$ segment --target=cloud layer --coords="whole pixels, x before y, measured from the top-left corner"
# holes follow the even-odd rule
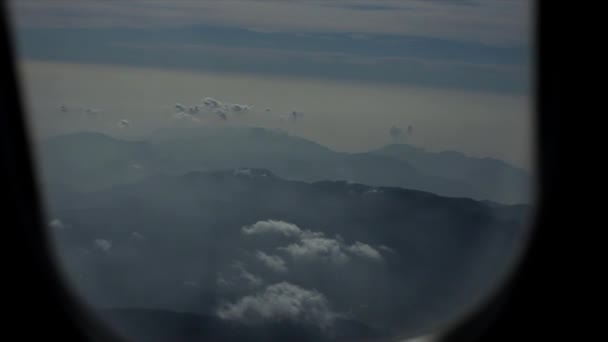
[[[300,322],[303,321],[324,327],[328,327],[338,315],[331,310],[325,296],[316,290],[308,290],[287,282],[281,282],[269,286],[262,292],[256,294],[243,297],[235,303],[226,303],[217,310],[217,314],[221,319],[237,321],[245,323],[254,323],[270,321],[279,321],[288,320]]]

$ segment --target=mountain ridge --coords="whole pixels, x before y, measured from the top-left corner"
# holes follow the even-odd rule
[[[72,175],[72,181],[86,188],[99,188],[124,179],[124,183],[151,173],[165,172],[173,175],[195,170],[213,170],[243,167],[268,169],[282,178],[307,181],[342,180],[377,186],[394,186],[432,192],[448,196],[491,200],[497,202],[516,203],[516,197],[503,202],[500,194],[480,192],[462,179],[450,179],[444,175],[438,176],[427,170],[421,171],[408,160],[375,152],[357,153],[346,153],[336,152],[303,138],[290,136],[261,128],[241,127],[237,129],[204,129],[191,131],[203,136],[198,138],[188,137],[177,137],[173,139],[125,141],[98,133],[79,133],[52,138],[41,144],[42,166],[50,181],[57,183],[67,175]],[[95,164],[100,170],[91,169]]]

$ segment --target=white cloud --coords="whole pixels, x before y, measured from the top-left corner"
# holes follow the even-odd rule
[[[328,327],[338,315],[331,310],[325,296],[316,290],[308,290],[287,282],[282,282],[268,286],[263,292],[254,295],[246,296],[234,303],[228,303],[221,306],[217,311],[217,315],[222,319],[239,321],[247,323],[288,320],[304,321],[316,324],[322,327]]]
[[[260,260],[265,265],[269,268],[277,272],[286,272],[287,268],[285,265],[285,261],[279,256],[273,255],[269,255],[261,251],[257,251],[255,254],[256,258]]]
[[[297,239],[297,242],[277,248],[285,252],[295,259],[308,260],[314,260],[318,259],[322,260],[329,261],[335,264],[343,264],[351,260],[348,253],[361,257],[377,260],[382,260],[381,254],[374,248],[367,244],[357,241],[353,245],[349,246],[345,243],[343,238],[339,234],[334,238],[328,238],[321,232],[300,229],[297,225],[283,221],[277,220],[268,220],[264,221],[259,221],[250,226],[243,226],[242,233],[247,235],[266,234],[281,234],[285,236]],[[255,255],[261,260],[260,254]]]
[[[94,242],[95,246],[99,249],[105,252],[109,251],[112,247],[112,242],[108,240],[104,239],[95,239]]]
[[[119,128],[123,129],[129,127],[131,123],[130,122],[130,121],[126,119],[123,119],[119,121],[117,125],[118,125]]]
[[[202,100],[203,103],[206,107],[214,109],[222,107],[222,102],[213,98],[209,97],[207,97]]]
[[[268,220],[264,221],[259,221],[254,224],[250,226],[244,226],[242,229],[242,233],[249,235],[271,233],[279,233],[291,237],[299,237],[303,232],[297,225],[283,221],[279,220]]]
[[[350,259],[343,251],[340,241],[323,237],[315,236],[313,237],[304,237],[297,243],[291,244],[285,247],[281,247],[278,249],[283,250],[289,254],[294,258],[299,259],[306,259],[310,260],[315,259],[322,259],[330,261],[336,264],[343,264],[349,261]]]
[[[67,227],[61,220],[57,219],[54,219],[50,221],[48,225],[49,225],[50,228],[57,229],[63,229]]]
[[[234,104],[227,104],[225,108],[234,113],[241,114],[245,113],[251,110],[252,110],[253,106],[248,105]]]
[[[369,245],[358,241],[356,243],[348,247],[347,248],[348,251],[355,255],[368,258],[375,260],[382,260],[382,257],[380,253],[375,249]]]

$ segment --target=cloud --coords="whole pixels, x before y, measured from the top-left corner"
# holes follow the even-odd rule
[[[129,127],[131,123],[130,122],[130,121],[126,119],[123,119],[119,121],[117,125],[118,125],[119,128],[123,129]]]
[[[387,252],[394,253],[395,253],[394,249],[391,248],[385,245],[381,245],[377,248],[379,249]]]
[[[300,322],[302,321],[315,324],[323,328],[331,326],[334,320],[338,315],[331,310],[325,296],[321,293],[315,290],[308,290],[287,282],[282,282],[268,286],[263,292],[254,295],[246,296],[234,303],[227,303],[220,306],[216,313],[221,319],[237,321],[245,323],[255,323],[271,321],[281,321],[288,320]]]
[[[184,112],[186,111],[186,107],[183,105],[179,103],[176,103],[175,106],[176,112],[181,113],[179,112]]]
[[[249,235],[261,234],[272,233],[279,233],[291,237],[299,237],[303,232],[299,227],[294,224],[283,221],[277,220],[268,220],[264,221],[259,221],[254,224],[250,226],[246,226],[242,227],[242,233]]]
[[[106,252],[110,250],[112,247],[112,242],[108,240],[98,238],[100,239],[95,239],[94,242],[95,246],[102,251]]]
[[[285,265],[285,261],[279,256],[273,255],[269,255],[261,251],[256,251],[255,255],[257,259],[261,261],[266,266],[274,271],[279,272],[286,272],[287,268]]]
[[[210,97],[207,97],[202,100],[203,103],[206,107],[214,109],[219,108],[223,106],[221,101],[215,99]]]
[[[144,7],[139,1],[129,1],[21,0],[13,3],[16,25],[20,27],[95,27],[99,28],[132,27],[165,28],[198,25],[203,22],[210,26],[249,27],[261,32],[293,32],[304,33],[327,32],[353,32],[418,36],[481,42],[492,44],[519,43],[526,40],[532,22],[530,1],[520,0],[488,0],[464,6],[468,1],[421,1],[365,0],[354,3],[339,1],[281,1],[269,0],[205,1],[175,0],[168,4],[164,2],[147,2]],[[338,20],[326,20],[333,17]]]
[[[260,277],[256,276],[244,269],[241,272],[241,277],[248,282],[249,285],[255,287],[259,286],[263,284],[263,280]]]
[[[234,104],[227,104],[225,107],[230,111],[237,114],[242,114],[247,112],[253,109],[253,106],[248,105]]]
[[[344,253],[341,243],[338,240],[317,236],[311,237],[304,237],[297,243],[291,244],[285,247],[279,247],[279,249],[284,251],[291,255],[293,258],[306,260],[323,259],[331,262],[335,264],[342,264],[346,263],[350,260],[349,256]]]
[[[346,245],[343,239],[339,234],[334,238],[326,237],[323,232],[316,232],[308,230],[304,230],[294,224],[278,220],[268,220],[264,221],[259,221],[250,226],[244,226],[241,230],[243,234],[249,235],[272,234],[278,234],[297,239],[297,241],[286,246],[278,247],[278,249],[285,252],[295,259],[306,260],[322,260],[331,262],[335,264],[343,264],[349,262],[350,258],[348,254],[375,260],[382,260],[381,254],[374,248],[367,244],[357,241],[352,245]],[[258,254],[263,253],[258,251],[256,255],[259,259],[263,258]]]
[[[57,229],[63,229],[67,227],[67,225],[62,222],[62,221],[58,219],[54,219],[50,221],[48,225],[50,228]]]
[[[229,113],[239,114],[243,114],[252,110],[254,106],[250,105],[245,105],[236,103],[232,103],[224,102],[214,98],[209,97],[205,97],[202,101],[205,109],[212,111],[217,115],[223,120],[227,120],[226,114]],[[194,111],[195,109],[198,114],[198,107],[191,110]]]
[[[191,114],[198,114],[200,110],[198,105],[196,105],[188,107],[188,113]]]
[[[142,240],[146,238],[141,234],[142,233],[137,232],[132,232],[131,235],[132,238],[136,240]]]
[[[256,287],[261,286],[264,282],[262,278],[255,275],[246,270],[242,262],[236,260],[231,266],[231,270],[226,272],[227,274],[218,273],[216,279],[216,284],[221,287],[226,288],[244,284],[249,287]]]
[[[231,266],[238,271],[238,273],[235,278],[237,278],[235,279],[245,280],[249,286],[256,287],[262,285],[264,281],[259,277],[253,274],[246,270],[242,262],[237,261]]]
[[[375,260],[382,260],[381,254],[375,249],[369,245],[358,241],[352,245],[346,248],[348,251],[357,256],[364,257]]]
[[[219,109],[215,111],[215,114],[223,121],[227,121],[228,118],[227,117],[226,112],[220,109]]]

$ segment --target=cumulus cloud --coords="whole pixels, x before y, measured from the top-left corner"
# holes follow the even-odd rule
[[[188,108],[188,113],[191,114],[198,114],[200,110],[198,106],[196,105],[192,106]]]
[[[228,118],[226,112],[220,109],[219,109],[214,112],[222,121],[227,121]]]
[[[206,107],[214,109],[222,107],[222,102],[213,98],[209,97],[207,97],[202,100],[203,103]]]
[[[95,246],[102,251],[106,252],[110,250],[112,247],[112,242],[108,240],[98,238],[100,239],[95,239],[94,242]]]
[[[67,225],[60,220],[58,219],[54,219],[50,221],[48,225],[50,228],[57,229],[63,229],[67,227]]]
[[[184,112],[186,111],[186,107],[180,103],[176,103],[175,106],[176,112]]]
[[[183,112],[179,111],[181,112],[177,112],[172,116],[176,119],[192,119],[193,117],[192,115],[185,112]]]
[[[250,226],[246,226],[242,227],[242,233],[249,235],[272,233],[279,233],[291,237],[298,237],[303,234],[303,230],[294,224],[279,220],[268,220],[264,221],[259,221],[254,224]]]
[[[235,103],[230,103],[221,101],[210,97],[205,97],[202,101],[204,108],[214,113],[223,120],[227,120],[227,113],[239,114],[243,114],[252,110],[254,106]],[[190,113],[194,113],[194,109],[198,114],[199,107],[195,107]]]
[[[348,251],[355,255],[375,260],[382,260],[381,254],[375,249],[369,245],[358,241],[352,245],[346,248]]]
[[[126,119],[123,119],[119,121],[117,125],[118,125],[119,128],[123,129],[129,127],[131,123],[130,122],[130,121]]]
[[[323,294],[315,290],[308,290],[287,282],[282,282],[268,286],[264,291],[254,295],[246,296],[234,303],[226,303],[220,306],[216,313],[221,319],[237,321],[245,323],[255,323],[271,321],[281,321],[288,320],[301,322],[303,321],[315,324],[323,328],[330,326],[338,315],[332,311],[326,298]]]
[[[279,272],[286,272],[287,268],[283,259],[279,256],[273,255],[269,255],[261,251],[256,251],[255,256],[259,260],[266,266],[274,271]]]
[[[228,110],[232,112],[237,114],[241,114],[245,113],[249,111],[253,108],[253,106],[237,104],[227,104],[226,107]]]
[[[302,229],[296,225],[288,222],[277,220],[267,220],[265,221],[259,221],[252,225],[242,227],[241,232],[247,235],[278,234],[297,239],[297,241],[286,246],[279,247],[278,249],[285,252],[295,259],[306,260],[312,260],[319,259],[331,262],[335,264],[343,264],[350,261],[349,254],[375,260],[382,260],[381,254],[374,248],[367,244],[357,241],[352,245],[347,245],[339,234],[332,238],[326,237],[323,232],[316,232]]]
[[[350,260],[349,256],[344,253],[341,243],[337,240],[319,236],[305,236],[297,243],[291,244],[285,247],[280,247],[279,249],[284,251],[291,255],[293,258],[310,260],[317,259],[322,259],[327,260],[336,264],[344,264]]]

